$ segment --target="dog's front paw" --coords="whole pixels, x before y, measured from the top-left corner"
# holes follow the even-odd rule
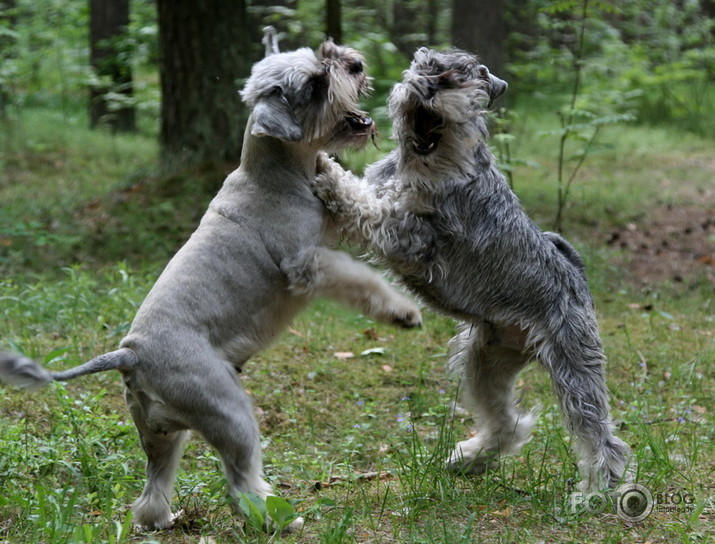
[[[337,162],[324,153],[320,153],[316,160],[316,175],[312,181],[312,190],[315,195],[325,203],[328,208],[337,207],[337,197],[340,190],[339,186],[345,176],[353,176],[350,172],[345,171]]]
[[[414,309],[411,309],[403,313],[396,314],[392,322],[396,325],[400,326],[404,328],[418,328],[422,326],[422,318],[421,313],[419,309],[415,307]]]
[[[337,201],[335,192],[334,179],[327,174],[323,173],[318,175],[314,178],[311,189],[314,195],[323,202],[328,210],[335,214],[340,214],[340,207]]]

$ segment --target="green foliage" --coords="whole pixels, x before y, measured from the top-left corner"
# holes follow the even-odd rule
[[[17,0],[12,8],[0,6],[0,89],[6,89],[6,99],[16,113],[29,106],[48,106],[60,110],[66,122],[77,115],[77,110],[85,110],[88,97],[88,86],[105,82],[108,78],[98,78],[89,67],[89,45],[87,37],[89,21],[88,2],[49,0],[37,3],[27,0]],[[132,2],[131,19],[127,34],[117,42],[120,64],[130,66],[139,72],[134,85],[135,94],[134,105],[154,116],[158,114],[157,75],[145,76],[147,68],[153,72],[157,69],[156,41],[157,33],[155,7],[151,2],[139,0]]]
[[[519,83],[512,87],[524,100],[533,93],[546,94],[573,89],[574,73],[580,72],[583,95],[594,97],[593,103],[616,112],[633,111],[640,122],[677,124],[681,128],[703,134],[713,134],[715,107],[712,89],[715,66],[715,44],[713,40],[713,20],[705,14],[699,2],[692,0],[676,3],[669,0],[612,2],[587,0],[555,2],[541,0],[526,7],[536,26],[524,31],[518,28],[510,37],[512,60],[509,67]]]
[[[259,541],[273,542],[289,525],[299,517],[295,508],[285,499],[275,496],[269,496],[265,500],[252,492],[247,493],[239,493],[238,500],[238,508],[246,520],[247,535]]]

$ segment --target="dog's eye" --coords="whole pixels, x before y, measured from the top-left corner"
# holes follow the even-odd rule
[[[356,58],[351,63],[349,67],[349,72],[352,74],[358,74],[363,72],[363,64],[361,60]]]

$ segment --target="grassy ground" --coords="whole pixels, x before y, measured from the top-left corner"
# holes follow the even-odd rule
[[[590,515],[570,512],[570,490],[577,477],[572,453],[544,371],[534,364],[523,372],[518,383],[523,407],[541,406],[541,416],[532,440],[519,455],[483,477],[460,477],[446,472],[441,465],[451,445],[469,433],[471,418],[453,408],[458,383],[444,375],[446,345],[456,326],[449,320],[426,311],[423,329],[403,332],[371,321],[327,301],[318,301],[271,347],[248,364],[241,379],[255,400],[262,430],[267,477],[307,520],[303,532],[282,537],[261,532],[230,513],[217,457],[198,437],[190,443],[182,463],[173,506],[185,514],[173,530],[144,534],[132,531],[128,505],[142,491],[144,459],[123,403],[117,374],[99,375],[27,395],[7,388],[0,389],[0,543],[187,542],[414,543],[715,542],[713,499],[715,464],[713,404],[713,285],[703,269],[689,270],[681,282],[635,286],[625,250],[606,244],[608,231],[631,224],[646,225],[654,208],[665,205],[709,207],[706,196],[713,177],[712,142],[647,128],[619,127],[602,137],[613,144],[588,161],[574,190],[567,216],[567,234],[585,254],[609,362],[608,377],[619,434],[633,447],[632,472],[655,495],[655,511],[642,522],[629,523],[618,517],[612,504]],[[170,253],[203,211],[204,203],[177,191],[162,200],[150,190],[151,183],[172,183],[136,175],[149,167],[156,151],[151,139],[93,134],[46,113],[29,111],[3,142],[0,187],[0,347],[19,350],[59,369],[115,347]],[[548,229],[554,212],[553,142],[531,136],[545,118],[522,115],[517,134],[517,155],[543,163],[540,169],[522,167],[515,173],[515,187],[531,215]],[[373,150],[351,156],[355,168],[381,154]]]

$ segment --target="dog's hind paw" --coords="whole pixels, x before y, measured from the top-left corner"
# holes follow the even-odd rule
[[[167,517],[149,522],[144,519],[144,523],[138,522],[135,521],[134,527],[136,531],[141,533],[167,529],[171,528],[184,517],[185,511],[182,509],[172,514]]]
[[[446,469],[462,474],[466,474],[479,475],[484,473],[488,470],[493,470],[499,467],[499,463],[498,459],[499,455],[497,451],[486,449],[481,445],[479,436],[458,443],[446,462]]]
[[[285,527],[283,529],[282,533],[294,533],[299,531],[303,528],[304,524],[304,517],[298,517]]]

